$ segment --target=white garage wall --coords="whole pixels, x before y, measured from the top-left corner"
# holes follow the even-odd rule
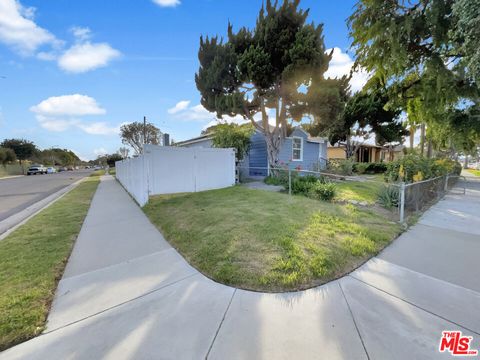
[[[168,147],[149,145],[145,145],[144,155],[131,159],[116,162],[116,177],[125,188],[136,200],[142,206],[146,204],[150,195],[203,191],[231,186],[235,184],[235,154],[233,149],[192,148]]]

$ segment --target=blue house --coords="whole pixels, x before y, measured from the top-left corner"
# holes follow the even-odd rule
[[[307,132],[300,127],[296,127],[290,135],[284,141],[280,150],[277,162],[279,166],[287,166],[292,169],[299,168],[303,170],[317,170],[326,168],[327,158],[327,139],[315,137],[311,137]],[[268,167],[267,144],[264,136],[260,131],[256,130],[252,136],[250,150],[242,162],[242,167],[246,167],[250,176],[267,176],[268,172]],[[177,146],[194,147],[212,147],[212,134],[207,134],[195,138],[176,143]]]

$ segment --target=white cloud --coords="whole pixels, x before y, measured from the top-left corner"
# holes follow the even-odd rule
[[[174,107],[173,107],[167,110],[168,113],[171,114],[175,114],[189,107],[190,101],[186,100],[178,102]]]
[[[58,132],[62,132],[72,128],[77,128],[88,134],[95,135],[111,135],[118,134],[120,126],[111,126],[104,122],[87,122],[80,118],[81,116],[98,115],[106,114],[106,110],[101,107],[94,98],[84,95],[74,94],[72,95],[67,95],[51,97],[30,108],[30,111],[34,112],[41,127],[49,131]]]
[[[73,26],[70,30],[74,36],[78,41],[85,41],[91,38],[91,30],[87,27]]]
[[[177,6],[181,4],[180,0],[153,0],[154,3],[162,7],[173,7]]]
[[[349,75],[354,62],[347,53],[342,52],[340,48],[335,47],[331,61],[330,60],[329,68],[325,74],[325,77],[335,78],[340,77],[344,75]],[[368,79],[368,75],[364,70],[359,72],[354,72],[350,81],[352,91],[356,92],[362,89]],[[328,49],[327,52],[328,53],[333,49]]]
[[[75,44],[61,55],[58,60],[58,64],[64,71],[75,73],[83,73],[101,67],[107,66],[109,62],[119,57],[122,54],[117,50],[113,48],[107,43],[90,43],[88,40],[87,42]]]
[[[96,115],[105,114],[106,110],[100,107],[94,98],[85,95],[77,94],[65,95],[51,97],[30,108],[31,111],[37,114],[48,116],[59,116],[65,115],[69,116]]]
[[[111,127],[106,122],[102,122],[88,123],[80,122],[76,124],[74,124],[88,134],[97,135],[114,135],[119,134],[120,130],[118,129],[121,127],[117,126]]]
[[[223,116],[222,119],[218,119],[215,113],[210,112],[207,110],[200,104],[193,106],[188,106],[191,102],[185,100],[178,103],[175,107],[168,110],[168,111],[176,120],[189,122],[190,121],[205,123],[203,130],[211,126],[221,123],[231,123],[242,124],[247,123],[251,120],[244,119],[240,114],[233,117],[227,116]],[[270,125],[275,125],[275,114],[273,109],[267,109],[267,113],[269,117],[269,121]],[[261,113],[257,113],[254,117],[254,121],[261,121]],[[182,108],[177,111],[177,107]],[[176,112],[171,112],[174,108]]]
[[[57,40],[53,34],[37,25],[34,21],[35,8],[29,7],[25,7],[21,5],[19,1],[13,0],[0,0],[0,41],[10,46],[22,55],[32,55],[40,46],[48,44],[58,46],[61,42]]]
[[[96,156],[100,156],[105,155],[108,153],[106,149],[102,147],[100,148],[94,149],[93,152]]]

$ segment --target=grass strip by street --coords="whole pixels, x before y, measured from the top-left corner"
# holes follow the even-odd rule
[[[348,273],[389,244],[401,231],[400,226],[391,220],[387,212],[381,213],[372,208],[361,209],[349,204],[338,204],[310,199],[300,195],[291,197],[286,194],[247,189],[241,186],[190,194],[154,196],[143,209],[153,223],[161,230],[168,241],[196,268],[216,281],[242,288],[266,291],[283,291],[303,289],[324,283]]]
[[[99,182],[99,177],[90,177],[81,182],[77,187],[53,204],[39,213],[0,242],[0,351],[37,335],[43,331],[50,306],[58,283],[63,273],[67,261],[76,238],[80,230]]]

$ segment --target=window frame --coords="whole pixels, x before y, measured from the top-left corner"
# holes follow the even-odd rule
[[[303,137],[294,136],[292,139],[292,161],[300,162],[303,161],[304,142],[304,141]],[[300,157],[299,159],[295,159],[294,156],[294,150],[300,150]],[[299,149],[294,147],[296,138],[300,140],[300,147]]]

